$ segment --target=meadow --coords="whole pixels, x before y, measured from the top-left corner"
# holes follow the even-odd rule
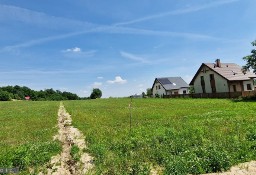
[[[95,174],[148,174],[153,169],[157,172],[163,174],[197,174],[224,171],[241,162],[256,160],[256,127],[255,123],[256,119],[255,114],[256,106],[254,102],[249,102],[235,101],[223,99],[133,99],[131,108],[128,107],[131,101],[128,97],[120,99],[100,99],[84,101],[65,101],[64,104],[68,112],[72,115],[73,125],[83,132],[86,137],[88,147],[87,151],[94,156],[95,170]],[[131,128],[130,125],[130,115],[131,117]]]
[[[51,156],[58,154],[61,150],[61,144],[57,141],[53,141],[53,136],[57,134],[58,127],[56,129],[57,121],[57,113],[59,106],[59,102],[43,102],[21,101],[15,101],[11,102],[0,102],[0,162],[0,168],[14,168],[18,167],[20,172],[19,174],[29,174],[28,168],[32,168],[36,169],[45,164],[50,160]]]

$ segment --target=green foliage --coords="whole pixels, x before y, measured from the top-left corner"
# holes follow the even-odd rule
[[[7,96],[9,96],[8,100],[9,99],[10,101],[11,98],[19,100],[24,100],[26,96],[30,96],[30,99],[36,101],[52,101],[71,100],[79,100],[79,97],[75,94],[68,92],[62,92],[58,90],[48,89],[37,91],[32,90],[29,88],[24,86],[22,87],[21,87],[17,85],[16,86],[12,86],[0,87],[0,101],[6,101]],[[1,96],[5,96],[3,97],[1,99]]]
[[[155,94],[155,98],[160,98],[160,95],[159,94]]]
[[[243,61],[244,60],[247,62],[245,66],[243,66],[243,70],[246,71],[248,71],[250,68],[253,69],[253,72],[256,73],[256,49],[252,49],[251,52],[251,54],[247,56],[243,57]],[[251,46],[256,46],[256,40],[251,43],[253,45]]]
[[[152,89],[151,88],[147,88],[146,96],[147,95],[149,97],[150,97],[154,94],[152,94]]]
[[[75,162],[79,161],[80,157],[79,151],[79,147],[76,145],[72,145],[70,154],[71,154],[72,157],[74,161],[77,161]]]
[[[43,165],[49,161],[53,155],[54,155],[58,154],[61,150],[61,146],[59,142],[42,142],[40,143],[32,143],[21,145],[17,147],[13,147],[6,152],[0,155],[0,167],[18,167],[20,171],[21,170],[24,170],[29,167],[34,167],[39,165]]]
[[[10,101],[11,99],[11,94],[6,91],[4,91],[0,89],[0,101]]]
[[[91,99],[101,98],[102,95],[102,91],[98,88],[94,88],[90,96]]]
[[[194,94],[195,92],[194,86],[190,86],[189,89],[189,94]]]
[[[56,141],[52,141],[52,137],[57,133],[57,128],[55,127],[57,123],[57,116],[56,111],[58,110],[59,104],[58,102],[38,102],[16,101],[14,102],[0,102],[0,141],[0,167],[5,167],[9,168],[18,167],[22,170],[27,171],[28,167],[39,167],[45,164],[50,160],[51,156],[55,155],[59,153],[61,149],[60,143]]]
[[[254,103],[248,102],[234,102],[230,100],[214,99],[134,99],[132,106],[132,126],[130,131],[129,121],[130,111],[129,105],[130,101],[129,97],[121,99],[103,99],[95,101],[80,101],[64,102],[66,109],[70,112],[73,117],[73,124],[81,130],[86,136],[88,144],[88,150],[95,158],[96,174],[149,174],[151,166],[155,166],[162,167],[162,174],[198,174],[224,171],[236,164],[256,159],[256,128],[255,107]]]

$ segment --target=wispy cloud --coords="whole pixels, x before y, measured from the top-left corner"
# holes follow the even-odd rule
[[[94,82],[92,86],[94,88],[98,88],[102,86],[102,82]]]
[[[0,4],[0,21],[10,21],[10,20],[23,22],[24,23],[32,24],[38,26],[46,28],[56,29],[58,30],[61,29],[59,28],[72,30],[77,29],[94,27],[97,25],[88,22],[75,20],[74,19],[70,19],[59,17],[53,16],[40,12],[27,9],[15,6],[7,5]]]
[[[150,35],[166,37],[176,37],[192,39],[203,40],[220,40],[225,41],[225,39],[213,37],[208,35],[197,34],[193,33],[172,32],[166,31],[157,31],[140,29],[130,28],[118,27],[110,26],[106,26],[104,27],[100,27],[88,30],[81,31],[77,32],[73,32],[60,35],[53,36],[26,41],[22,43],[7,46],[0,49],[0,53],[3,52],[8,52],[13,51],[17,49],[30,47],[57,40],[59,40],[75,36],[91,33],[106,33],[115,34],[113,33],[121,34],[125,34],[146,35]]]
[[[128,59],[143,63],[150,63],[148,60],[140,56],[135,55],[127,52],[121,51],[120,52],[121,56],[125,58],[129,58]]]
[[[141,22],[150,20],[158,18],[166,17],[167,16],[183,14],[194,12],[207,9],[218,6],[235,2],[240,0],[220,0],[218,1],[214,1],[210,3],[196,6],[189,7],[182,9],[180,9],[172,11],[162,13],[153,15],[151,15],[136,19],[124,22],[122,22],[114,24],[114,26],[122,26],[131,24]]]
[[[112,84],[123,84],[127,83],[127,80],[121,78],[121,76],[116,76],[114,80],[108,80],[107,83]]]
[[[39,12],[14,6],[4,5],[0,5],[0,20],[7,20],[20,21],[26,23],[31,23],[35,25],[40,25],[46,27],[51,26],[55,26],[57,29],[61,28],[66,29],[70,29],[70,32],[63,33],[63,34],[34,39],[16,44],[7,46],[0,48],[0,52],[12,51],[18,49],[23,48],[30,47],[57,40],[59,40],[79,35],[82,35],[92,33],[127,34],[146,35],[150,35],[172,37],[179,37],[191,39],[216,40],[222,40],[224,39],[216,38],[211,36],[193,33],[188,33],[165,31],[159,31],[140,29],[135,28],[121,27],[124,25],[130,24],[153,19],[163,17],[170,15],[175,15],[193,12],[217,6],[234,2],[239,0],[223,0],[221,1],[215,1],[211,3],[204,5],[194,7],[190,7],[183,9],[178,10],[149,16],[125,22],[123,22],[111,25],[101,25],[89,23],[85,21],[80,21],[69,19],[52,16]]]

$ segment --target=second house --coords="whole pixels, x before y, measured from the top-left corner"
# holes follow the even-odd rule
[[[180,77],[163,77],[161,78],[155,78],[155,80],[152,87],[152,93],[153,97],[162,97],[165,95],[173,95],[184,94],[188,94],[189,85]]]

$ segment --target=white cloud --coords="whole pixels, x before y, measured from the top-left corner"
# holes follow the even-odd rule
[[[125,58],[127,58],[131,60],[137,61],[143,63],[149,63],[149,61],[148,60],[144,58],[130,53],[122,51],[120,51],[121,56]]]
[[[73,47],[75,48],[70,48],[63,51],[66,52],[72,52],[76,53],[77,52],[81,52],[81,48],[77,47]]]
[[[102,83],[100,82],[94,82],[92,86],[94,88],[98,88],[102,86]]]
[[[96,78],[98,79],[102,79],[104,78],[100,76],[98,77]]]
[[[116,76],[115,79],[116,80],[108,80],[107,82],[110,84],[123,84],[127,83],[127,80],[122,79],[120,76]]]
[[[78,47],[73,47],[75,48],[69,48],[65,50],[61,51],[66,55],[64,56],[70,57],[74,57],[74,55],[81,57],[93,57],[97,51],[96,50],[82,51],[82,49]]]

